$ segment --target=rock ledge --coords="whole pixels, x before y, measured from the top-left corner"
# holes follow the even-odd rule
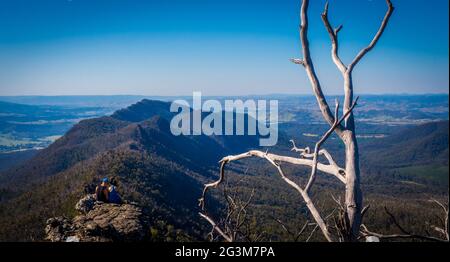
[[[77,203],[75,208],[81,213],[71,220],[64,217],[57,217],[48,219],[45,227],[46,239],[53,242],[127,242],[145,241],[149,239],[149,233],[148,218],[143,212],[141,208],[134,204],[113,204],[98,202],[91,196],[86,196]]]

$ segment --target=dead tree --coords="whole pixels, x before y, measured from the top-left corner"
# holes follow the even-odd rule
[[[446,205],[439,201],[435,199],[431,199],[430,201],[438,206],[442,211],[442,215],[440,219],[442,225],[430,225],[430,228],[439,235],[438,237],[431,235],[426,229],[427,235],[423,235],[411,232],[403,227],[398,221],[396,217],[385,207],[384,209],[393,224],[398,228],[401,233],[399,234],[391,234],[387,235],[374,232],[370,231],[366,225],[362,224],[361,227],[361,236],[364,237],[370,236],[374,236],[380,239],[418,239],[426,241],[439,242],[450,242],[449,229],[449,211],[448,204]]]
[[[239,185],[242,181],[241,179],[233,188],[232,192],[230,192],[228,182],[228,180],[223,189],[223,196],[226,201],[226,212],[222,218],[217,223],[204,211],[198,214],[212,225],[212,231],[208,234],[211,241],[215,241],[219,237],[225,239],[225,241],[230,242],[240,241],[257,242],[263,234],[255,231],[255,226],[251,224],[248,218],[248,208],[255,192],[254,193],[254,188],[245,200],[239,197]]]
[[[390,0],[386,0],[388,9],[376,34],[370,44],[359,52],[350,64],[345,65],[339,56],[339,40],[338,35],[343,26],[333,28],[328,18],[328,4],[327,2],[321,17],[331,39],[331,58],[343,76],[344,92],[343,115],[339,119],[339,102],[336,100],[334,115],[330,108],[324,94],[311,57],[308,36],[309,23],[308,14],[309,0],[303,0],[301,4],[300,17],[301,17],[300,34],[303,59],[290,59],[293,63],[303,66],[306,72],[324,120],[331,126],[316,144],[313,152],[308,148],[301,149],[296,147],[294,141],[292,150],[301,153],[299,157],[290,157],[254,150],[241,154],[224,157],[220,162],[220,178],[215,182],[205,185],[199,205],[204,209],[204,201],[208,189],[217,187],[224,180],[224,170],[227,163],[251,157],[256,157],[264,159],[274,166],[281,178],[301,195],[315,222],[327,241],[357,241],[360,232],[363,197],[360,187],[360,171],[359,154],[353,112],[358,99],[354,97],[354,90],[352,74],[355,67],[367,53],[373,49],[383,34],[393,12],[394,8]],[[343,217],[343,221],[340,234],[344,237],[338,239],[330,234],[330,227],[324,220],[311,199],[309,193],[315,181],[318,171],[333,176],[345,185],[345,193]],[[323,144],[334,132],[345,145],[345,167],[339,167],[327,150],[322,148]],[[311,172],[307,184],[303,187],[287,177],[283,171],[281,163],[287,163],[311,167]],[[324,156],[328,163],[319,163],[319,155]]]

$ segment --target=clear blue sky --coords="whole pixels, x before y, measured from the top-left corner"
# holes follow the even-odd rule
[[[0,95],[56,95],[93,94],[190,95],[194,89],[209,95],[288,93],[310,94],[310,87],[303,69],[289,62],[288,58],[301,56],[298,34],[300,0],[260,0],[256,1],[182,0],[141,1],[135,0],[0,0]],[[357,93],[448,93],[449,77],[448,0],[392,0],[396,8],[390,24],[378,45],[358,66],[354,73],[355,86]],[[348,64],[358,51],[370,42],[386,10],[385,0],[330,0],[330,12],[331,23],[345,25],[340,35],[342,59]],[[330,94],[342,94],[342,83],[339,73],[331,61],[329,39],[320,19],[325,0],[312,0],[310,8],[310,38],[313,56],[325,91]]]

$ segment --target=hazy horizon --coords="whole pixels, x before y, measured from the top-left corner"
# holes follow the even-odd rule
[[[172,95],[164,95],[130,94],[115,94],[111,95],[105,94],[85,94],[51,95],[27,95],[29,94],[21,95],[1,95],[0,93],[0,98],[4,98],[25,97],[192,97],[192,94]],[[263,96],[308,96],[315,97],[313,93],[252,93],[254,94],[229,95],[231,94],[215,95],[201,95],[204,97],[240,97]],[[355,95],[362,96],[420,96],[424,95],[429,96],[450,96],[449,92],[445,93],[429,93],[423,92],[425,93],[358,93]],[[326,97],[343,96],[345,94],[334,94],[325,94]]]

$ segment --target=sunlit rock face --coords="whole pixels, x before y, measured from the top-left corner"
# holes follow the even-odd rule
[[[149,230],[147,222],[148,220],[141,208],[133,204],[113,204],[98,202],[94,202],[92,206],[86,205],[91,202],[91,198],[84,197],[77,204],[77,209],[82,213],[71,220],[64,217],[51,218],[47,220],[45,231],[47,240],[54,242],[132,242],[149,240]]]

